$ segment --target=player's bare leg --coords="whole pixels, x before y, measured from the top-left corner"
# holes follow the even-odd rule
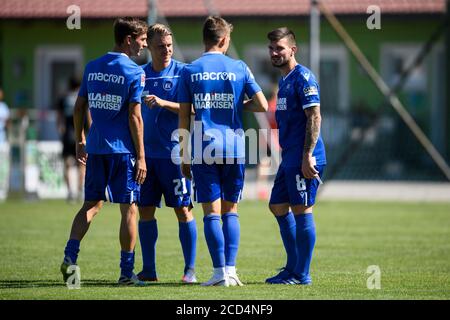
[[[148,206],[142,207],[144,206],[140,206],[138,207],[139,213],[139,220],[142,221],[150,221],[155,220],[156,207],[154,206]]]
[[[103,205],[103,201],[86,201],[75,217],[73,222],[71,231],[70,235],[70,239],[75,239],[81,241],[88,230],[91,222],[95,215],[99,212]]]
[[[312,213],[314,205],[310,206],[296,205],[291,207],[292,211],[295,214],[293,215],[305,214]]]
[[[79,211],[75,217],[73,221],[69,238],[64,251],[64,259],[60,267],[60,270],[63,276],[64,281],[65,283],[71,274],[68,273],[69,266],[76,265],[80,244],[80,242],[88,231],[91,222],[93,218],[100,210],[103,204],[103,201],[89,201],[84,203],[82,207]]]
[[[194,218],[192,211],[192,208],[188,207],[181,207],[177,208],[174,208],[175,213],[179,222],[189,222],[193,220]]]
[[[136,220],[137,212],[137,205],[133,203],[134,204],[120,204],[121,220],[119,236],[121,248],[121,260],[120,265],[121,271],[121,275],[118,281],[119,285],[135,285],[139,286],[144,285],[133,272],[134,266],[134,250],[136,242],[137,230],[137,224]]]
[[[271,212],[274,216],[282,216],[286,215],[289,211],[289,207],[290,207],[288,203],[283,203],[281,204],[269,204],[269,208]]]
[[[137,214],[137,206],[134,204],[120,204],[120,209],[122,217],[120,227],[120,242],[122,250],[130,252],[134,250],[136,242],[137,230],[136,216]]]

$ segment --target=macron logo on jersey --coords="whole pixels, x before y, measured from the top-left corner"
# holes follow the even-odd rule
[[[191,82],[203,81],[212,80],[225,81],[227,80],[232,81],[236,81],[236,74],[231,72],[202,72],[204,73],[199,73],[191,74]]]
[[[98,72],[96,73],[89,73],[88,76],[88,81],[94,81],[109,82],[117,84],[121,84],[123,85],[125,80],[124,76],[120,76],[113,74],[109,74]]]

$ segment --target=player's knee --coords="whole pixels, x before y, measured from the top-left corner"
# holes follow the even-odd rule
[[[238,204],[236,203],[229,202],[227,201],[223,201],[221,207],[221,213],[224,214],[231,212],[232,212],[236,213],[238,208]]]
[[[269,203],[268,208],[269,206],[269,209],[273,215],[277,215],[278,209],[277,211],[277,207],[272,204]]]
[[[282,216],[288,213],[289,211],[289,207],[288,205],[270,204],[269,202],[269,209],[274,216]]]
[[[297,206],[292,206],[292,211],[295,215],[308,213],[312,213],[313,211],[313,206],[295,205]]]
[[[103,201],[88,201],[84,203],[82,208],[80,211],[80,213],[84,212],[87,216],[89,222],[99,211],[100,211],[103,205]]]
[[[181,207],[179,208],[175,208],[175,212],[178,220],[180,222],[188,222],[192,220],[193,220],[193,215],[191,210],[187,207]]]
[[[155,220],[155,216],[156,208],[154,207],[139,207],[139,219],[142,221],[146,221]]]
[[[101,209],[103,205],[103,201],[86,201],[83,206],[86,210],[87,211],[98,213]]]

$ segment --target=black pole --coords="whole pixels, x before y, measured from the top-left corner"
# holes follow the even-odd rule
[[[445,118],[444,123],[444,128],[446,141],[443,152],[447,157],[448,162],[450,159],[450,0],[446,0],[446,15],[447,25],[445,43],[445,54],[447,57],[445,60],[446,67],[445,82],[445,105],[446,107],[444,113]]]

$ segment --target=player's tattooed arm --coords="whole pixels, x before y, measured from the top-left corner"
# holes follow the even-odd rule
[[[317,143],[319,137],[321,121],[320,106],[315,106],[305,109],[304,111],[306,115],[307,119],[306,128],[305,140],[304,149],[304,154],[312,154]]]
[[[320,131],[321,121],[320,106],[314,106],[304,110],[307,118],[305,138],[303,154],[302,165],[302,172],[305,177],[306,178],[310,179],[317,175],[318,173],[314,166],[315,162],[312,156],[313,152],[318,140]]]

